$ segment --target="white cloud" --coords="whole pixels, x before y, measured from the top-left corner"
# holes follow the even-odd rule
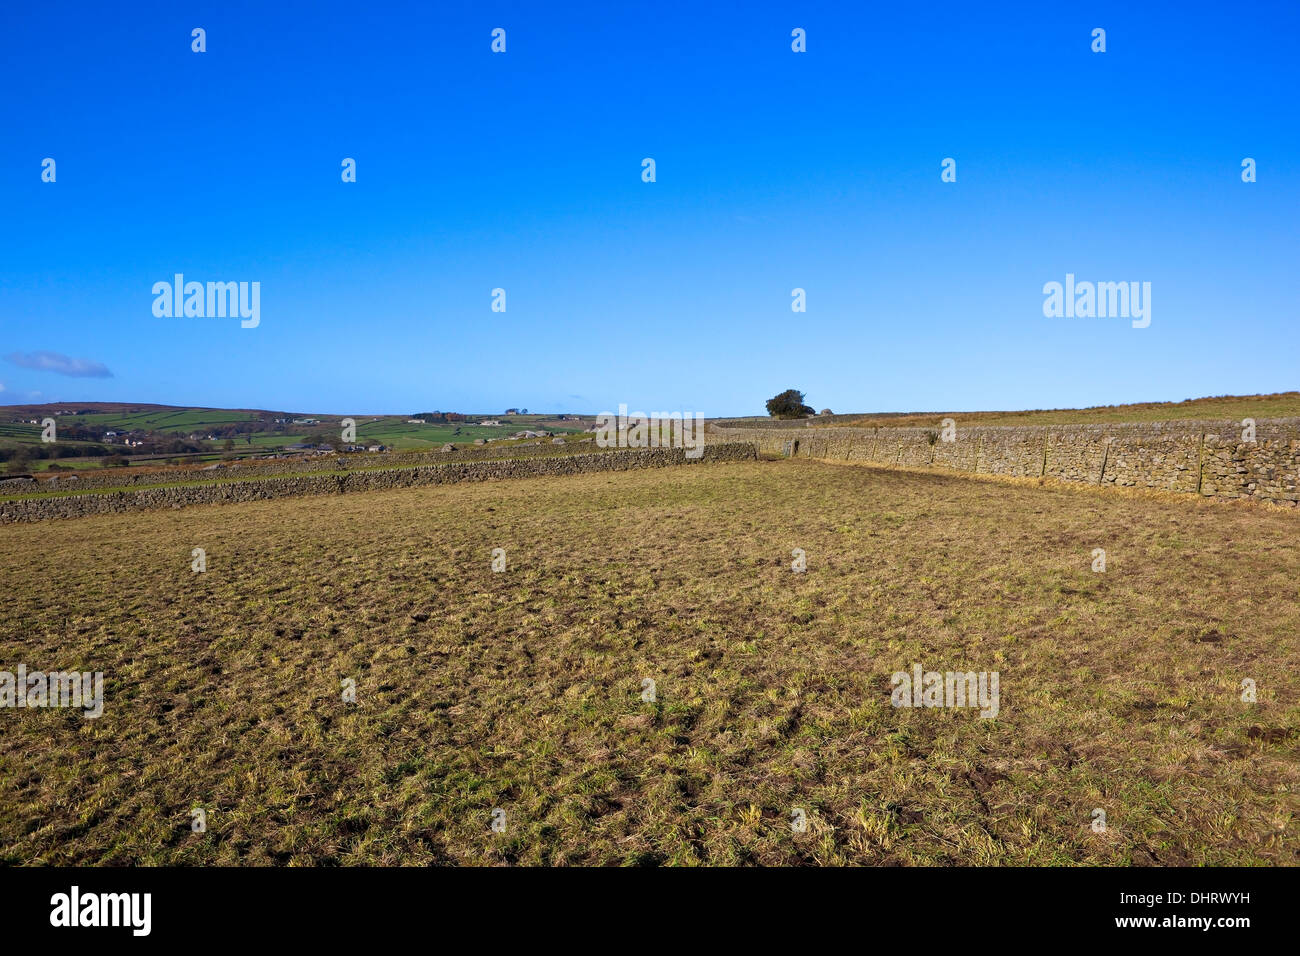
[[[103,364],[94,360],[72,358],[63,354],[47,351],[39,351],[31,353],[14,352],[4,357],[7,361],[20,367],[42,371],[49,371],[72,377],[87,377],[104,378],[113,377],[111,371]]]

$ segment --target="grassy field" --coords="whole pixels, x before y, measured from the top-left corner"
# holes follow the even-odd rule
[[[476,438],[500,439],[506,438],[515,431],[523,430],[524,426],[480,426],[476,423],[459,425],[443,424],[407,424],[405,419],[382,419],[378,422],[358,422],[357,435],[359,441],[377,441],[397,450],[441,447],[443,443],[472,444]]]
[[[1208,397],[1175,402],[1130,404],[1077,409],[975,412],[939,412],[837,416],[833,422],[821,424],[864,426],[931,426],[944,417],[951,417],[966,425],[1039,425],[1090,424],[1167,421],[1188,419],[1227,420],[1237,421],[1249,417],[1257,419],[1300,416],[1300,391],[1265,395]]]
[[[21,423],[5,422],[0,424],[0,442],[19,443],[39,442],[42,429],[40,425]]]
[[[35,445],[41,444],[42,427],[38,425],[8,422],[0,423],[0,446]],[[64,441],[63,444],[74,447],[82,447],[98,443],[78,441]]]
[[[0,528],[0,668],[103,670],[107,689],[101,719],[66,710],[0,710],[0,861],[9,863],[486,864],[1299,864],[1300,538],[1296,514],[1271,508],[898,472],[796,459],[512,481],[82,519]],[[996,720],[967,709],[893,708],[890,675],[917,662],[929,670],[998,671],[1001,701]],[[190,572],[193,547],[206,549],[208,571]],[[192,808],[207,810],[207,832],[191,832]],[[791,549],[806,551],[807,573],[791,572]],[[1245,678],[1258,683],[1258,703],[1240,700]],[[341,680],[356,680],[356,704],[341,700]],[[1106,572],[1090,571],[1095,547],[1107,550]],[[506,572],[489,569],[495,547],[506,549]],[[794,809],[805,811],[808,832],[791,832]],[[656,701],[642,700],[643,679],[656,682]],[[1094,809],[1106,811],[1106,831],[1093,832]]]
[[[179,408],[175,409],[156,409],[137,412],[84,414],[67,418],[67,423],[135,430],[157,431],[167,433],[184,434],[218,426],[258,420],[260,415],[248,411],[198,408]]]
[[[89,471],[103,468],[103,458],[93,457],[82,458],[71,457],[58,459],[38,459],[27,463],[25,470],[29,472],[41,472],[49,470],[51,465],[56,465],[61,469],[65,470],[69,469],[81,471]]]

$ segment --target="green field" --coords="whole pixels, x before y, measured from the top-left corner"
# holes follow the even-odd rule
[[[85,414],[55,416],[59,428],[83,427],[119,431],[149,431],[185,439],[193,433],[217,452],[225,449],[226,436],[206,437],[210,430],[235,423],[268,421],[267,430],[229,437],[233,454],[268,453],[294,443],[322,441],[341,436],[343,417],[351,417],[357,422],[357,443],[379,443],[394,451],[436,449],[447,443],[470,444],[477,439],[507,440],[513,432],[528,429],[567,434],[578,434],[589,422],[559,422],[552,416],[535,415],[506,417],[488,414],[470,417],[474,423],[488,418],[504,422],[500,427],[484,427],[477,424],[408,424],[410,416],[322,415],[263,411],[162,407],[109,408]],[[0,422],[0,447],[41,444],[41,426],[9,420]],[[42,418],[60,408],[75,409],[99,407],[89,403],[58,406],[13,406],[0,410],[0,418]],[[100,459],[66,458],[58,461],[77,467],[93,467]],[[293,419],[316,418],[321,424],[309,426],[291,424]],[[99,444],[60,439],[60,444],[75,447]],[[42,470],[48,466],[48,461],[34,459],[29,470]],[[273,420],[287,417],[291,422],[276,426]]]
[[[6,441],[17,443],[40,442],[41,427],[37,425],[26,424],[11,422],[0,422],[0,441]]]
[[[260,416],[253,413],[214,409],[178,409],[170,411],[150,411],[127,414],[106,413],[65,416],[68,421],[103,427],[148,430],[184,434],[210,427],[258,420]]]
[[[507,439],[515,432],[525,430],[539,430],[552,431],[558,434],[580,432],[583,426],[578,423],[544,426],[531,422],[517,421],[512,417],[509,423],[498,427],[473,425],[428,424],[424,425],[407,424],[405,419],[385,419],[375,423],[358,423],[357,433],[359,439],[378,441],[397,450],[440,446],[445,443],[468,444],[479,438],[501,440]]]

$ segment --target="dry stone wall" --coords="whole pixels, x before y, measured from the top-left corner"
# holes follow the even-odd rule
[[[415,465],[514,458],[553,457],[572,454],[577,450],[595,453],[594,439],[587,443],[500,445],[459,447],[451,451],[421,451],[390,453],[311,454],[266,461],[235,461],[218,463],[216,467],[200,466],[157,470],[138,468],[109,469],[84,474],[60,473],[39,475],[24,491],[85,490],[104,488],[140,487],[189,481],[203,481],[215,478],[258,478],[266,476],[344,470],[371,470]],[[6,490],[0,478],[0,494],[20,492],[17,484]]]
[[[341,474],[321,474],[232,481],[218,481],[174,487],[156,487],[73,495],[55,495],[0,501],[0,523],[23,522],[162,508],[179,508],[202,504],[243,502],[304,495],[337,494],[423,485],[481,481],[508,478],[629,470],[687,464],[752,460],[757,457],[753,444],[744,442],[709,445],[699,459],[688,459],[683,449],[649,449],[491,461],[469,461],[398,469],[358,471]]]
[[[1300,499],[1300,418],[1257,419],[1254,442],[1243,440],[1243,426],[1238,422],[1190,421],[1104,425],[1044,426],[963,426],[956,417],[956,441],[932,441],[942,428],[937,420],[933,428],[910,427],[742,428],[710,427],[712,440],[752,441],[760,453],[863,461],[885,466],[940,467],[971,473],[1050,478],[1109,486],[1151,488],[1223,498],[1250,498],[1295,506]]]

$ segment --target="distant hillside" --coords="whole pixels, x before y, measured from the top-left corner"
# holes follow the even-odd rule
[[[228,417],[234,414],[255,417],[273,417],[296,413],[259,409],[215,409],[191,406],[177,406],[143,403],[97,402],[54,402],[50,403],[18,405],[0,405],[0,416],[5,417],[23,413],[66,414],[76,413],[110,415],[119,417],[136,416],[164,416],[182,412],[213,412]]]
[[[320,414],[253,409],[228,409],[136,403],[84,402],[0,405],[0,472],[40,471],[55,465],[62,468],[94,468],[110,457],[120,464],[124,458],[138,464],[273,454],[299,450],[298,446],[341,443],[343,417],[355,420],[355,445],[366,449],[379,446],[394,450],[436,449],[446,443],[471,444],[476,440],[509,441],[512,434],[527,430],[563,435],[581,432],[591,421],[572,416],[531,414],[468,414],[451,421],[436,421],[430,412],[423,421],[412,415]],[[56,444],[43,443],[41,421],[48,417],[56,420]]]

